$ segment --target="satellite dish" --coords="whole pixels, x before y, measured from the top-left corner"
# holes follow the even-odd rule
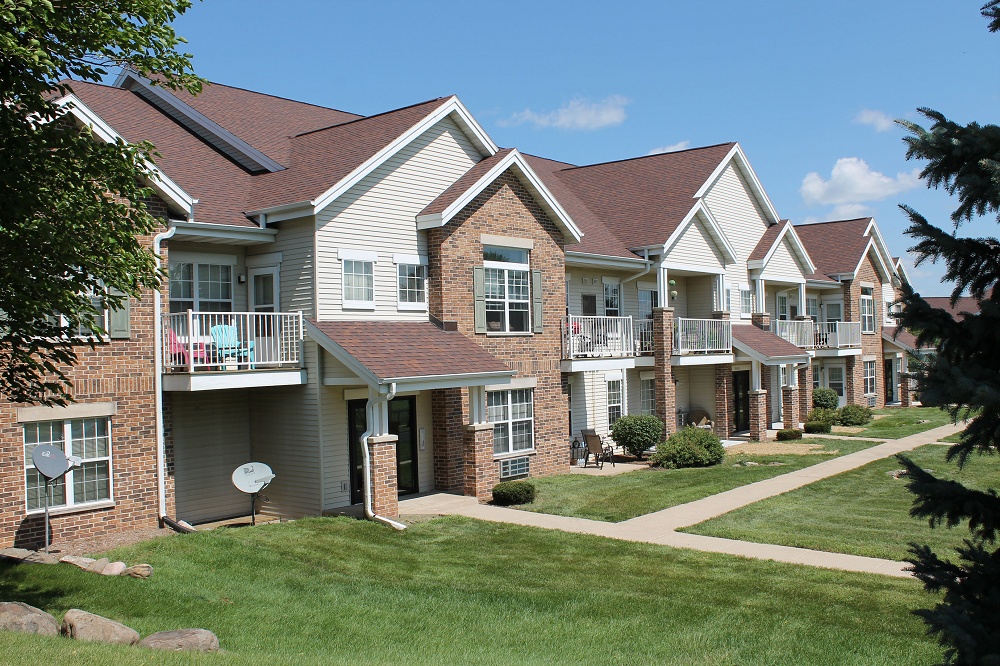
[[[35,447],[32,453],[32,462],[38,472],[48,480],[52,480],[61,476],[67,472],[69,468],[69,462],[62,449],[49,445],[40,445]]]
[[[263,463],[255,462],[251,462],[240,466],[232,473],[232,481],[236,488],[245,493],[252,494],[258,493],[266,487],[275,476],[269,466]]]

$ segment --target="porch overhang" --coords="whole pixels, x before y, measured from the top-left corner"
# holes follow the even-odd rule
[[[734,350],[747,357],[764,365],[773,366],[808,363],[811,357],[809,352],[787,341],[775,334],[752,325],[740,325],[732,327],[732,341]]]

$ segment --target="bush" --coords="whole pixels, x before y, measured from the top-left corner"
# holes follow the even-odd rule
[[[804,433],[830,433],[832,428],[832,423],[827,421],[808,421],[804,423]]]
[[[777,432],[777,441],[783,441],[798,440],[802,438],[802,431],[798,429],[782,429]]]
[[[611,427],[611,436],[615,443],[631,455],[641,458],[643,453],[647,450],[655,447],[662,441],[663,429],[663,422],[653,415],[627,415],[618,419]]]
[[[694,467],[706,467],[721,463],[725,457],[725,451],[720,440],[711,430],[689,426],[670,436],[668,440],[658,445],[656,451],[652,457],[653,465],[672,469]]]
[[[827,388],[816,388],[813,392],[813,407],[818,408],[824,408],[832,410],[836,410],[839,403],[839,397],[833,389]]]
[[[535,497],[535,487],[531,482],[523,480],[513,480],[501,482],[495,485],[492,490],[494,504],[502,506],[528,504],[534,501]]]
[[[808,416],[806,421],[823,422],[830,424],[834,424],[838,422],[839,415],[837,409],[821,408],[815,408]]]
[[[840,425],[849,426],[862,426],[872,421],[873,417],[872,411],[869,407],[860,405],[846,405],[838,411],[838,421]]]

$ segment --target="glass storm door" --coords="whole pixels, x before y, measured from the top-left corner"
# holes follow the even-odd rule
[[[827,387],[834,390],[838,396],[838,403],[840,407],[846,405],[845,392],[845,370],[844,366],[826,366],[826,373]]]
[[[734,402],[734,422],[735,432],[744,431],[750,428],[749,404],[750,398],[749,394],[750,382],[750,371],[737,371],[733,372]]]
[[[267,267],[265,268],[254,268],[249,270],[250,284],[250,300],[253,312],[262,313],[273,313],[278,311],[278,267]]]
[[[399,495],[418,492],[417,458],[416,396],[397,397],[389,402],[389,433],[397,436],[397,484]],[[362,503],[364,496],[363,453],[361,447],[360,438],[367,429],[366,400],[350,400],[348,404],[348,417],[351,487],[351,504]]]

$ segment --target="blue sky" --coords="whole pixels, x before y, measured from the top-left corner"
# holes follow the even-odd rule
[[[197,73],[210,80],[363,114],[373,114],[444,95],[457,94],[499,145],[580,165],[639,156],[652,151],[739,141],[781,216],[800,222],[874,215],[896,255],[914,243],[901,234],[907,223],[896,204],[905,202],[945,227],[955,202],[917,179],[920,163],[906,161],[901,130],[890,124],[893,118],[917,119],[916,107],[933,107],[959,122],[995,123],[1000,89],[1000,35],[989,35],[977,2],[890,1],[630,2],[464,1],[382,2],[210,0],[196,4],[174,27],[188,40]],[[947,294],[939,265],[916,268],[906,260],[916,289],[926,295]],[[996,234],[995,221],[985,220],[961,227],[961,234]]]

